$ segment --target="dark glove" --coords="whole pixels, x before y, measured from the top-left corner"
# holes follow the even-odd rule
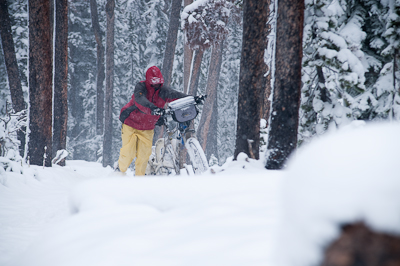
[[[196,104],[203,104],[207,95],[198,95],[200,96],[195,96],[194,99],[195,100]]]
[[[163,126],[165,124],[164,117],[160,117],[156,123],[155,125],[158,126]]]
[[[158,107],[154,109],[153,109],[151,113],[152,115],[163,116],[165,114],[165,110],[162,108],[158,108]]]

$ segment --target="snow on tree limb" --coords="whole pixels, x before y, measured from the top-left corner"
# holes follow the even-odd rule
[[[204,50],[219,43],[226,38],[229,32],[227,26],[230,16],[238,12],[237,8],[231,1],[223,0],[199,0],[185,7],[181,15],[181,26],[185,33],[186,41],[190,48],[196,50],[200,49]]]

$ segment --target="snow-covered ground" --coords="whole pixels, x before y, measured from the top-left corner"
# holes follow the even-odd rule
[[[400,126],[393,124],[365,126],[361,122],[336,133],[331,133],[303,147],[289,162],[287,171],[265,171],[262,161],[246,160],[243,155],[236,161],[227,163],[215,173],[196,176],[134,177],[131,172],[124,176],[113,173],[110,168],[103,168],[99,164],[80,161],[67,161],[67,167],[44,168],[35,166],[24,167],[23,174],[9,173],[0,173],[0,265],[58,266],[161,265],[261,265],[265,266],[288,265],[315,265],[321,258],[323,248],[339,234],[339,224],[363,220],[375,230],[398,234],[400,230],[400,173],[398,165],[400,149]]]
[[[67,167],[44,168],[35,166],[24,168],[24,175],[8,173],[2,177],[0,188],[0,265],[52,265],[201,265],[264,265],[270,258],[272,236],[277,224],[277,197],[281,172],[264,170],[261,161],[247,161],[243,160],[226,164],[226,170],[215,174],[207,174],[199,176],[135,177],[130,172],[125,176],[118,176],[109,168],[102,168],[100,164],[77,161],[67,161]]]

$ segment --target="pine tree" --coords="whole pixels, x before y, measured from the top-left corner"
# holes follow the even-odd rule
[[[272,110],[270,128],[268,138],[268,146],[266,166],[267,169],[282,169],[288,157],[297,146],[298,120],[301,83],[301,70],[303,26],[304,2],[300,0],[296,1],[282,0],[278,2],[278,11],[276,35],[276,65]],[[260,133],[258,130],[258,139]]]
[[[49,0],[31,0],[29,4],[29,94],[30,98],[29,121],[29,130],[28,155],[30,158],[30,164],[39,165],[51,166],[52,152],[52,59],[52,54],[50,36],[50,5]]]
[[[315,2],[308,2],[305,14],[304,45],[304,54],[302,74],[303,87],[302,91],[299,134],[299,143],[310,140],[312,136],[322,134],[329,129],[333,129],[347,124],[354,119],[363,119],[371,109],[370,102],[374,102],[374,98],[366,85],[365,70],[366,57],[362,47],[366,34],[363,29],[367,13],[364,7],[357,2],[323,0]]]
[[[7,69],[9,88],[10,86],[11,97],[13,105],[13,108],[17,113],[25,108],[25,103],[20,79],[19,74],[17,61],[11,27],[11,22],[9,14],[9,10],[7,0],[0,0],[0,29],[1,37],[3,52]]]
[[[103,33],[101,30],[98,15],[97,0],[90,0],[90,8],[92,24],[93,29],[96,42],[97,54],[97,64],[96,87],[96,135],[103,135],[104,125],[104,83],[105,75],[104,56],[105,50],[103,42]]]
[[[54,89],[53,118],[54,116],[53,125],[53,157],[55,157],[58,150],[65,150],[66,148],[67,127],[68,115],[68,70],[68,0],[57,0],[55,7],[55,14],[56,20],[55,31],[54,64],[55,64],[54,71]],[[65,166],[65,160],[62,160],[59,165]]]
[[[375,85],[375,91],[380,107],[375,110],[381,116],[389,118],[391,120],[400,120],[400,90],[399,92],[400,72],[399,66],[400,60],[400,1],[395,1],[389,8],[386,30],[383,36],[384,36],[388,43],[388,45],[382,52],[382,54],[391,57],[391,62],[386,64],[381,73],[380,77]],[[387,84],[388,80],[391,84]]]
[[[182,4],[182,0],[172,0],[171,10],[168,31],[166,42],[166,46],[164,56],[162,68],[162,72],[164,77],[164,84],[168,86],[171,84],[173,65],[174,61],[175,49],[177,41],[178,30],[180,25],[179,22],[180,12]]]
[[[27,102],[28,88],[28,38],[28,0],[15,0],[10,2],[9,3],[10,16],[12,23],[12,33],[14,41],[16,55],[18,64],[19,74],[24,95],[25,102]]]
[[[14,42],[12,34],[11,21],[9,13],[9,9],[8,4],[6,0],[2,0],[0,3],[0,31],[2,43],[3,53],[5,60],[5,64],[7,69],[8,79],[13,109],[16,112],[20,112],[26,108],[22,87],[19,69],[16,55]],[[26,127],[24,126],[18,132],[18,139],[20,143],[20,147],[19,148],[21,156],[24,156],[25,144],[25,135]]]
[[[157,66],[161,67],[163,60],[168,29],[168,25],[169,21],[168,15],[163,9],[166,4],[164,0],[149,0],[147,4],[147,10],[144,14],[148,23],[149,33],[146,39],[146,47],[145,54],[149,59],[147,63],[146,69],[152,66]]]
[[[268,13],[266,12],[268,1],[265,0],[261,1],[250,0],[244,1],[243,10],[243,38],[241,55],[239,87],[238,105],[237,128],[236,143],[235,147],[234,158],[236,159],[239,153],[243,152],[253,159],[259,159],[260,121],[260,111],[265,88],[265,82],[264,75],[266,72],[266,65],[264,61],[264,53],[266,46],[266,28]]]
[[[105,103],[105,124],[103,144],[103,167],[109,166],[113,166],[112,151],[112,143],[113,121],[113,99],[114,77],[114,34],[115,12],[114,13],[115,5],[115,0],[107,0],[106,9],[107,22],[106,43],[106,80]]]

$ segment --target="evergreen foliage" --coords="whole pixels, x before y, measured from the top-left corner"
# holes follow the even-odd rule
[[[306,1],[305,24],[303,44],[304,50],[302,77],[303,82],[301,110],[299,132],[299,142],[308,141],[314,136],[322,134],[328,130],[343,126],[354,120],[379,120],[388,118],[391,110],[395,117],[398,117],[398,90],[394,89],[393,69],[394,55],[399,43],[398,32],[396,28],[399,20],[396,11],[397,4],[391,7],[389,2],[371,0],[361,1],[353,1],[320,0],[316,1]]]

